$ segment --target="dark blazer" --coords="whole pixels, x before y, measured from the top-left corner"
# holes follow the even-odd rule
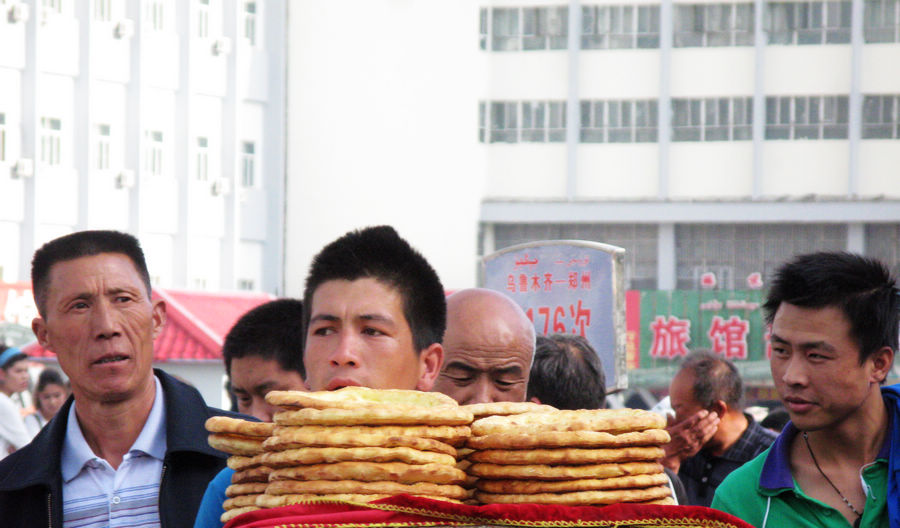
[[[165,528],[192,527],[201,500],[208,483],[225,465],[227,455],[208,446],[204,424],[208,418],[216,415],[243,416],[207,406],[197,390],[160,370],[153,370],[160,381],[166,404],[166,450],[159,496],[160,524]],[[52,421],[26,446],[0,461],[0,523],[5,528],[45,526],[51,528],[63,528],[62,485],[60,456],[66,430],[69,411],[73,401],[71,396]]]

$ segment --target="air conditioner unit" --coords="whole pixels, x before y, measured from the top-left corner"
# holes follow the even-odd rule
[[[120,189],[132,188],[136,183],[136,176],[134,171],[129,169],[124,169],[116,175],[115,182],[116,187]]]
[[[30,6],[24,3],[16,3],[11,6],[8,12],[8,21],[11,23],[25,22],[28,20],[30,13]]]
[[[224,178],[219,178],[212,184],[211,189],[212,194],[217,196],[221,196],[226,195],[230,193],[231,189],[230,181]]]
[[[118,39],[127,39],[133,36],[134,32],[134,21],[129,19],[123,19],[116,23],[114,30],[114,37]]]
[[[18,178],[25,178],[32,177],[34,173],[34,164],[32,159],[23,158],[16,161],[12,168],[13,175]]]
[[[226,37],[219,37],[213,42],[212,49],[212,53],[215,55],[226,55],[230,53],[232,49],[232,42],[230,38]]]

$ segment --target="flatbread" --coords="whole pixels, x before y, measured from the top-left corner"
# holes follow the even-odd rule
[[[239,471],[235,471],[232,475],[231,480],[232,484],[237,484],[255,482],[268,482],[268,476],[272,469],[265,466],[261,466]]]
[[[670,496],[671,492],[667,486],[658,486],[642,489],[585,491],[566,493],[510,494],[496,494],[480,492],[476,492],[475,497],[478,501],[485,504],[496,503],[528,503],[566,505],[574,506],[581,505],[602,505],[626,502],[642,502],[660,499]]]
[[[261,509],[257,506],[247,506],[245,507],[235,508],[225,511],[220,517],[220,522],[224,524],[228,522],[232,519],[244,513]]]
[[[668,479],[665,473],[632,475],[602,479],[584,479],[560,481],[518,480],[495,480],[481,479],[477,481],[476,486],[478,490],[489,493],[518,494],[553,493],[598,490],[627,489],[645,488],[654,486],[667,485]]]
[[[333,408],[354,409],[368,407],[398,406],[405,407],[439,407],[443,406],[458,407],[457,402],[453,398],[438,392],[425,392],[414,390],[384,389],[374,389],[363,387],[348,386],[334,391],[302,392],[298,391],[270,391],[265,398],[269,404],[287,408],[309,408],[322,409]]]
[[[393,447],[389,448],[375,447],[355,447],[351,448],[333,447],[313,447],[307,448],[291,449],[269,453],[263,457],[263,461],[266,466],[275,468],[282,467],[351,461],[394,462],[403,462],[409,464],[440,464],[455,466],[457,460],[452,455],[418,450],[405,447]]]
[[[661,447],[624,447],[622,448],[590,449],[570,448],[519,450],[493,450],[477,451],[468,456],[469,461],[497,464],[534,465],[538,464],[555,465],[578,465],[636,461],[654,461],[665,456]]]
[[[220,433],[213,433],[208,436],[208,442],[210,446],[216,449],[232,455],[237,455],[250,456],[262,453],[262,449],[263,439],[258,437],[249,437]]]
[[[338,481],[326,481],[322,480],[308,481],[280,480],[269,483],[265,493],[269,495],[302,494],[386,494],[390,495],[401,494],[427,495],[461,499],[466,498],[468,494],[462,487],[455,485],[443,485],[425,482],[406,484],[389,481],[364,482],[348,480]]]
[[[229,457],[226,462],[228,467],[236,471],[240,471],[257,467],[262,466],[262,452],[253,456],[235,455]]]
[[[380,494],[323,494],[319,495],[313,494],[302,494],[270,495],[264,494],[257,498],[257,505],[262,508],[272,508],[310,502],[335,501],[357,503],[365,503],[389,497],[392,495]],[[420,497],[454,503],[460,503],[460,501],[443,497],[439,497],[424,495],[417,495]]]
[[[467,446],[478,450],[493,449],[524,449],[566,447],[613,447],[636,446],[657,446],[670,442],[670,435],[663,429],[648,429],[643,431],[625,432],[615,434],[607,432],[585,431],[555,431],[531,433],[501,433],[482,436],[472,436],[467,441]]]
[[[670,496],[659,499],[638,502],[635,504],[658,505],[677,505],[676,500],[671,496]]]
[[[366,426],[368,425],[338,426],[307,425],[303,426],[278,425],[273,433],[273,436],[280,436],[290,431],[307,435],[318,435],[323,445],[342,445],[354,436],[372,434],[387,437],[414,437],[437,440],[452,446],[458,446],[464,443],[472,433],[469,425],[457,426],[399,425]],[[329,437],[334,438],[336,443],[327,443]],[[406,446],[426,450],[434,450],[410,445]],[[352,447],[356,444],[351,444],[344,447]]]
[[[534,433],[548,431],[594,431],[619,432],[638,431],[648,429],[664,429],[667,421],[660,414],[638,409],[598,409],[596,410],[562,410],[554,412],[531,412],[508,416],[493,416],[476,420],[472,425],[472,432],[474,436],[503,433]]]
[[[456,449],[448,444],[435,439],[404,435],[385,435],[368,432],[369,428],[362,427],[352,428],[342,428],[338,431],[325,430],[312,432],[306,431],[304,427],[292,428],[278,428],[275,435],[268,438],[263,444],[263,448],[268,451],[277,451],[309,447],[381,447],[385,448],[404,447],[456,456]]]
[[[339,480],[378,481],[391,481],[405,483],[427,482],[441,484],[457,484],[463,482],[466,477],[466,473],[452,466],[441,464],[430,464],[414,465],[397,462],[339,462],[337,463],[287,467],[273,470],[270,476],[270,482],[278,480]]]
[[[555,407],[531,402],[490,402],[488,403],[483,403],[464,405],[460,408],[470,411],[476,418],[488,416],[501,415],[510,415],[519,414],[527,412],[549,412],[558,410]]]
[[[473,464],[469,469],[468,473],[481,478],[506,480],[515,479],[558,480],[569,480],[595,478],[609,478],[630,475],[659,473],[663,471],[661,464],[654,462],[627,462],[619,463],[573,466],[527,465],[503,465],[483,463]]]
[[[372,407],[349,409],[330,408],[326,409],[318,409],[306,408],[298,410],[277,412],[274,416],[275,423],[282,425],[334,425],[338,426],[357,425],[469,425],[473,419],[472,413],[456,407],[444,406],[440,407],[424,408],[396,406],[392,407]]]
[[[260,494],[266,492],[267,483],[260,483],[244,483],[232,484],[226,488],[225,493],[227,497],[235,497],[243,495]]]
[[[275,426],[274,423],[266,422],[258,422],[239,419],[223,416],[216,416],[209,418],[205,423],[206,430],[212,433],[221,433],[234,434],[243,436],[264,437],[270,436]]]
[[[223,509],[227,511],[228,510],[250,506],[257,506],[256,501],[262,494],[253,494],[236,496],[228,499],[223,502]]]

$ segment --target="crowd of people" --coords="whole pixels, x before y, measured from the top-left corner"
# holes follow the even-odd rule
[[[153,340],[166,323],[166,304],[150,297],[149,271],[136,238],[112,231],[80,231],[48,242],[34,254],[31,279],[39,314],[32,326],[39,343],[56,354],[69,382],[50,368],[41,373],[34,394],[36,412],[24,419],[10,397],[28,386],[27,357],[16,349],[0,350],[0,458],[0,506],[4,526],[108,526],[125,525],[221,527],[222,505],[233,471],[225,467],[225,455],[207,446],[203,422],[212,415],[247,416],[270,422],[275,411],[263,398],[271,390],[334,390],[347,386],[444,392],[462,404],[530,401],[564,409],[600,409],[606,406],[606,383],[600,358],[585,338],[569,335],[538,336],[522,309],[502,293],[481,289],[460,290],[447,297],[437,274],[424,257],[387,225],[350,232],[324,247],[312,262],[302,299],[279,299],[250,310],[235,323],[224,341],[223,357],[234,405],[230,412],[208,407],[195,389],[152,367]],[[677,503],[718,508],[756,526],[900,526],[900,481],[894,475],[900,455],[900,389],[883,386],[892,366],[900,322],[900,292],[885,265],[849,253],[820,253],[793,258],[776,271],[764,308],[771,329],[773,381],[786,408],[760,424],[743,409],[743,384],[735,365],[718,355],[700,349],[684,358],[668,389],[671,406],[663,464]]]

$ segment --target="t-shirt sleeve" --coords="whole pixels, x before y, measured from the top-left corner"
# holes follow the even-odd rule
[[[27,430],[18,409],[12,401],[7,398],[0,398],[0,437],[13,446],[16,450],[22,448],[30,442],[32,437]],[[3,453],[4,456],[9,453]]]
[[[208,485],[201,502],[193,528],[220,528],[225,525],[220,520],[221,515],[224,513],[223,504],[227,497],[225,492],[227,487],[231,484],[231,480],[234,470],[226,467],[219,472]]]

